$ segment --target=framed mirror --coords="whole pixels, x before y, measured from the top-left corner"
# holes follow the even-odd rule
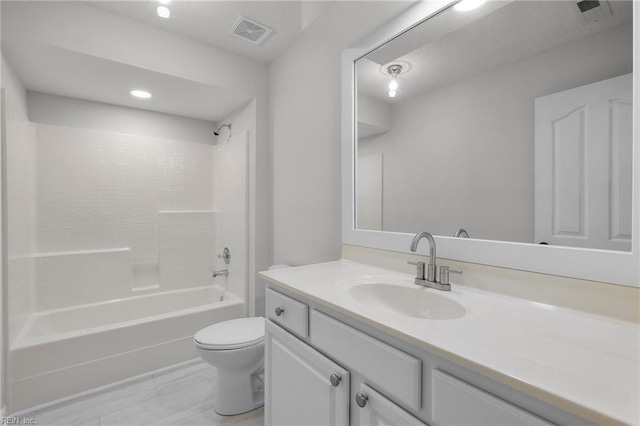
[[[411,236],[424,230],[435,235],[440,257],[628,285],[639,286],[640,266],[638,238],[632,238],[638,227],[638,158],[637,115],[633,112],[639,84],[634,69],[634,48],[637,56],[638,46],[633,37],[638,12],[631,1],[496,1],[464,0],[457,2],[422,2],[343,53],[343,207],[343,243],[407,252]]]

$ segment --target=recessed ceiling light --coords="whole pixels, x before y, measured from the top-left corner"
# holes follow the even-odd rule
[[[159,3],[166,5],[170,3],[172,1],[170,0],[158,0]]]
[[[459,11],[467,11],[475,9],[479,7],[483,4],[484,4],[486,0],[462,0],[454,6],[454,10],[455,9]]]
[[[164,18],[170,18],[170,10],[168,7],[164,6],[160,6],[158,7],[157,8],[157,13],[159,17]]]
[[[135,89],[137,90],[131,90],[130,93],[132,96],[143,99],[147,99],[152,97],[151,93],[148,92],[143,90]]]

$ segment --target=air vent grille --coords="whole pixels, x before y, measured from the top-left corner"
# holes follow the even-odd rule
[[[240,16],[233,25],[228,32],[231,35],[256,45],[262,44],[265,40],[274,30],[258,22],[243,16]]]
[[[578,8],[580,9],[581,13],[583,13],[587,12],[587,11],[600,6],[600,2],[599,1],[589,0],[585,0],[577,3]]]
[[[598,22],[612,15],[610,7],[607,0],[584,0],[573,3],[576,12],[582,21],[587,24]]]

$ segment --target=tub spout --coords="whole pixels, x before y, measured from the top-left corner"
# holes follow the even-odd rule
[[[229,275],[228,269],[223,269],[225,270],[215,271],[215,269],[212,275],[213,278],[220,276],[225,276],[225,277]]]

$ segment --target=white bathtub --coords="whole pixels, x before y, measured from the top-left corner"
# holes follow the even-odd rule
[[[224,301],[219,301],[222,290],[215,285],[141,296],[37,313],[31,316],[9,353],[9,409],[15,412],[40,405],[197,357],[192,340],[194,333],[205,326],[224,320],[246,316],[244,302],[228,292],[224,294]]]

